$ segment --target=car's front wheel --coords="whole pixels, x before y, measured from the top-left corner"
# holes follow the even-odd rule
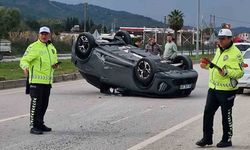
[[[154,66],[154,62],[153,62],[149,59],[143,58],[139,60],[136,65],[134,70],[135,74],[135,79],[137,83],[138,81],[141,85],[146,86],[147,86],[152,82],[154,75],[155,71],[154,73],[155,68]]]
[[[78,58],[79,57],[81,59],[86,59],[90,54],[92,50],[95,47],[96,43],[95,45],[95,40],[93,36],[89,33],[83,33],[81,34],[77,37],[77,39],[75,45],[75,52]]]

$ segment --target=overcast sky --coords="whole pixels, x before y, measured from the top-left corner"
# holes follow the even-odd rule
[[[114,10],[121,10],[150,17],[163,22],[164,16],[169,14],[172,10],[176,9],[181,10],[184,14],[184,25],[196,26],[197,10],[197,4],[198,0],[53,0],[70,4],[77,4],[82,3],[86,1],[91,4],[107,8]],[[249,13],[250,5],[250,0],[201,0],[201,17],[204,23],[209,24],[209,18],[211,14],[217,16],[215,21],[217,27],[223,22],[231,23],[232,27],[236,27],[243,26],[250,27],[250,11]]]

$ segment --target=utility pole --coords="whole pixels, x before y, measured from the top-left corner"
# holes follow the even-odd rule
[[[196,44],[196,57],[198,60],[199,52],[199,34],[200,20],[200,0],[197,0],[197,29]]]
[[[117,19],[115,17],[113,23],[114,23],[113,28],[114,28],[113,31],[116,32],[116,25]]]
[[[87,0],[84,0],[84,32],[88,31],[86,30],[87,26],[87,14],[88,4]]]
[[[104,32],[104,20],[102,21],[101,34],[105,33]]]
[[[166,36],[167,22],[167,16],[164,16],[164,28],[163,41],[163,47],[162,45],[163,49],[163,51],[165,46],[166,40]]]

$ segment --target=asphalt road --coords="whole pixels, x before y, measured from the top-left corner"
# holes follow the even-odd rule
[[[29,132],[29,110],[30,100],[29,96],[24,94],[24,88],[19,88],[0,91],[0,150],[6,150],[35,149],[62,150],[66,149],[87,150],[136,150],[140,149],[147,150],[189,150],[200,149],[194,144],[202,135],[202,115],[204,107],[207,90],[208,71],[200,70],[196,64],[195,67],[199,73],[199,77],[196,88],[189,97],[183,98],[156,98],[134,97],[133,96],[125,97],[112,95],[112,96],[102,94],[94,87],[82,80],[59,83],[53,85],[48,111],[45,117],[45,124],[53,128],[53,131],[42,135],[31,135]],[[233,147],[228,148],[238,150],[243,149],[250,150],[250,131],[249,127],[250,121],[250,109],[249,91],[248,94],[238,95],[235,101],[235,106],[233,112],[234,130],[233,143]],[[215,144],[220,141],[222,132],[220,111],[217,111],[214,124],[215,124],[214,145],[206,149],[211,150],[216,149]]]

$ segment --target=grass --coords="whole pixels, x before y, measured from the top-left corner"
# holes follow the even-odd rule
[[[194,61],[198,61],[202,58],[205,57],[210,59],[211,61],[214,56],[214,54],[201,54],[203,55],[198,55],[198,57],[195,56],[197,55],[190,56],[190,58]]]
[[[22,70],[19,66],[19,61],[15,61],[17,62],[0,62],[0,81],[3,80],[13,80],[25,78]],[[58,75],[66,74],[71,73],[77,72],[77,70],[75,66],[71,63],[70,59],[66,60],[61,60],[62,62],[59,69],[55,71],[55,76]]]

